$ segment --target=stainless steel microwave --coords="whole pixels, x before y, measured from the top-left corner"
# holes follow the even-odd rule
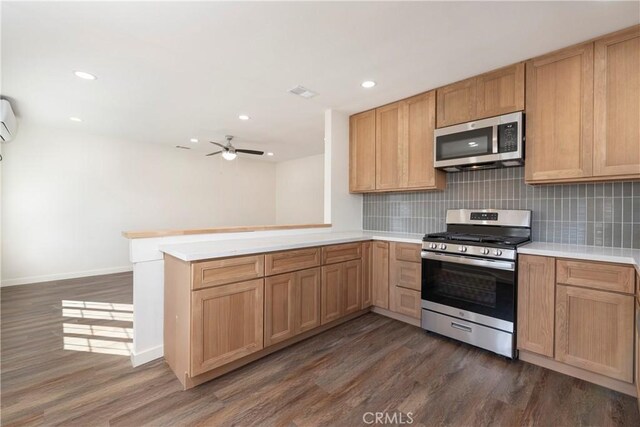
[[[484,169],[517,166],[524,164],[524,139],[523,135],[524,117],[523,112],[518,112],[437,129],[434,133],[434,167],[450,172],[473,169]]]

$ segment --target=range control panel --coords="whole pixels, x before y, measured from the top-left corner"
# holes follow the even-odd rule
[[[472,212],[470,215],[470,219],[472,220],[489,221],[497,221],[498,219],[498,213],[496,212]]]

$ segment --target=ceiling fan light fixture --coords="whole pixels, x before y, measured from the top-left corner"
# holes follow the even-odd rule
[[[234,160],[237,156],[238,155],[234,152],[229,151],[225,151],[222,153],[222,157],[226,160],[230,161]]]

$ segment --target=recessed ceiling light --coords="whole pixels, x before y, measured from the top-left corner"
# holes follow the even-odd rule
[[[76,122],[82,122],[82,119],[77,117],[70,117],[69,120]]]
[[[364,88],[371,88],[375,86],[377,82],[369,80],[361,83],[361,86]]]
[[[196,138],[191,138],[190,141],[192,143],[197,143],[200,141]]]
[[[98,78],[94,75],[83,71],[74,71],[74,75],[75,75],[80,78],[87,80],[95,80]]]
[[[245,121],[250,119],[251,118],[247,115],[243,114],[239,115],[238,117],[240,120],[244,120]]]
[[[266,155],[269,156],[274,156],[274,153],[272,152],[267,152]]]

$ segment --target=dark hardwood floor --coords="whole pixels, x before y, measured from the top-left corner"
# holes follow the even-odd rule
[[[374,314],[366,315],[188,391],[181,391],[179,383],[162,359],[134,369],[126,355],[131,341],[131,275],[127,273],[6,288],[1,289],[1,420],[3,425],[112,425],[119,426],[232,425],[351,426],[362,425],[365,412],[385,412],[406,421],[410,412],[413,425],[490,426],[538,425],[543,426],[640,426],[640,418],[635,398],[519,361],[513,362],[466,345],[424,333],[421,329]],[[366,421],[374,420],[375,415],[367,415]]]

